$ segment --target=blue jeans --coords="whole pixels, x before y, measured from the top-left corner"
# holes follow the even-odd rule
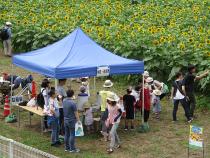
[[[64,120],[65,136],[64,141],[65,139],[65,150],[73,150],[77,149],[75,147],[75,125],[76,121],[66,121]]]
[[[54,144],[59,141],[59,122],[57,117],[56,119],[55,119],[52,121],[51,121],[50,125],[52,129],[51,138],[52,145],[53,144]]]
[[[118,130],[119,123],[115,123],[114,125],[113,123],[110,133],[111,140],[110,144],[110,148],[112,149],[118,145],[120,145],[120,141],[119,137],[117,133],[117,128]]]

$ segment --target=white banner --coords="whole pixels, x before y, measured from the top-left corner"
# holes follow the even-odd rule
[[[109,76],[110,72],[110,68],[107,66],[100,66],[102,67],[98,67],[97,70],[97,77],[105,76]]]

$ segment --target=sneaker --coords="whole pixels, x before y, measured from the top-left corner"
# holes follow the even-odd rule
[[[70,150],[70,153],[79,153],[80,151],[80,149],[73,149],[75,150]]]
[[[58,144],[56,143],[52,143],[51,146],[54,147],[58,147]]]
[[[118,149],[121,148],[121,145],[118,145],[114,148]]]
[[[69,149],[65,149],[65,152],[70,152],[70,150]]]
[[[111,148],[107,150],[108,154],[110,154],[114,152],[113,149],[111,149]]]
[[[61,142],[59,141],[56,142],[57,145],[61,145]]]
[[[42,132],[47,133],[48,131],[48,129],[44,129],[44,131]]]
[[[191,119],[186,122],[190,123],[192,122],[192,119]]]
[[[128,129],[128,127],[125,127],[124,130],[127,131]]]

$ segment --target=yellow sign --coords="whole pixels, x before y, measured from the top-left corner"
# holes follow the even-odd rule
[[[203,133],[203,128],[191,125],[190,126],[190,132],[189,141],[189,145],[192,146],[203,148],[203,137],[202,139]]]

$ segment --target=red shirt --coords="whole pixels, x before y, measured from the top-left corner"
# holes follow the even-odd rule
[[[150,96],[150,92],[149,88],[144,88],[144,109],[145,109],[149,111],[150,109],[151,103]],[[140,98],[139,105],[140,103],[139,107],[142,108],[142,90],[141,88],[140,94]]]

